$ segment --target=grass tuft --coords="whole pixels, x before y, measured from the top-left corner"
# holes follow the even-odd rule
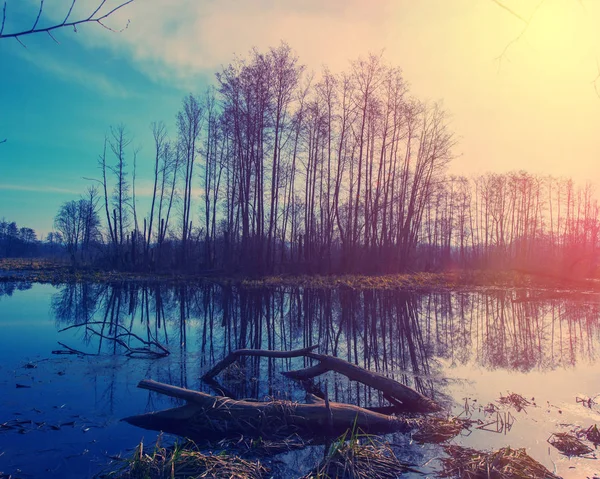
[[[439,476],[445,478],[476,479],[560,479],[560,477],[552,473],[528,455],[524,449],[514,449],[506,447],[493,452],[484,452],[453,445],[444,447],[449,457],[442,459],[443,469]]]
[[[593,452],[593,449],[585,444],[575,436],[569,433],[563,432],[565,433],[553,433],[547,441],[564,455],[569,456],[584,456]]]
[[[161,446],[159,437],[158,441],[149,452],[145,451],[143,441],[137,446],[131,458],[125,459],[123,464],[117,469],[98,477],[102,479],[171,479],[196,478],[221,479],[261,479],[267,475],[269,471],[258,461],[251,461],[227,454],[206,454],[202,452],[191,442],[182,446],[177,444],[172,447],[166,448]]]
[[[419,472],[400,462],[388,444],[382,442],[371,436],[349,431],[341,436],[330,448],[329,452],[323,461],[313,470],[300,479],[396,479],[404,472],[408,470]]]

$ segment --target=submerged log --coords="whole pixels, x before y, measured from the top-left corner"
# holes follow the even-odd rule
[[[183,406],[125,418],[125,422],[142,428],[166,432],[186,437],[198,442],[209,440],[218,440],[238,435],[253,437],[272,438],[285,437],[295,433],[307,438],[329,436],[334,437],[344,433],[349,429],[356,428],[368,434],[382,434],[394,432],[408,432],[418,427],[419,420],[384,415],[353,405],[331,402],[327,406],[324,401],[313,398],[310,404],[301,404],[289,401],[275,400],[264,402],[254,402],[227,398],[181,388],[149,380],[139,382],[138,387],[176,398],[184,399],[187,403]]]
[[[280,358],[305,357],[316,360],[318,364],[304,369],[281,373],[287,377],[302,381],[308,380],[325,373],[331,371],[344,375],[351,380],[356,381],[383,392],[385,398],[395,406],[396,410],[400,409],[405,412],[426,413],[441,411],[441,406],[431,399],[409,387],[393,379],[365,369],[342,359],[333,356],[312,352],[318,346],[311,346],[303,349],[288,351],[281,351],[242,349],[232,352],[202,376],[202,380],[209,381],[240,357],[245,356]]]

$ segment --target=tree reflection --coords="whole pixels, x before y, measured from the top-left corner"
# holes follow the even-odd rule
[[[9,281],[0,281],[0,300],[4,296],[12,296],[15,291],[23,291],[28,290],[32,288],[32,283],[24,281],[17,282]]]
[[[233,350],[243,348],[288,350],[318,344],[321,351],[393,377],[429,396],[440,395],[440,373],[442,363],[524,371],[569,367],[582,360],[594,360],[599,336],[600,305],[580,296],[544,296],[525,291],[415,293],[411,292],[340,289],[315,289],[296,287],[265,289],[211,284],[169,286],[159,283],[127,284],[66,284],[52,297],[52,309],[58,326],[85,325],[85,332],[78,337],[85,346],[94,347],[97,354],[125,355],[128,351],[117,340],[125,330],[144,341],[159,343],[170,350],[171,356],[158,364],[150,362],[145,374],[150,377],[184,387],[205,388],[198,380],[204,370]],[[237,397],[294,396],[299,387],[279,375],[281,371],[308,366],[307,359],[271,359],[251,357],[225,373],[213,387]],[[326,390],[333,400],[367,405],[383,403],[383,397],[356,383],[349,383],[331,372],[311,387]]]

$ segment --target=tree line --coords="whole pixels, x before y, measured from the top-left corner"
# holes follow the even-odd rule
[[[190,94],[183,99],[172,136],[164,122],[152,122],[152,158],[143,157],[153,165],[152,188],[148,211],[137,212],[136,173],[141,156],[124,124],[109,129],[98,160],[100,174],[96,186],[78,201],[62,207],[55,221],[73,260],[87,254],[87,259],[115,268],[146,270],[220,271],[259,274],[289,272],[296,273],[397,272],[417,269],[434,270],[450,267],[536,267],[554,259],[564,266],[595,255],[598,241],[598,205],[590,186],[578,187],[571,181],[518,172],[466,178],[446,174],[456,143],[442,104],[420,101],[411,94],[400,69],[385,63],[381,56],[373,55],[351,62],[348,71],[335,74],[326,68],[318,75],[308,73],[293,50],[285,42],[264,52],[253,50],[245,57],[236,59],[216,73],[216,84],[200,96]]]

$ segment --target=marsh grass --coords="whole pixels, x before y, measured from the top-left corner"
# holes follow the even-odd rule
[[[420,472],[400,462],[389,445],[372,436],[363,434],[354,428],[336,440],[331,446],[327,455],[319,465],[300,479],[371,479],[375,478],[386,479],[395,479],[408,470],[419,473]]]
[[[416,272],[400,274],[385,274],[373,275],[359,274],[321,275],[317,274],[268,276],[251,278],[238,276],[230,276],[224,273],[220,276],[213,271],[206,275],[167,270],[150,273],[146,272],[118,271],[86,265],[73,266],[66,262],[47,259],[38,259],[13,258],[0,260],[0,281],[25,281],[56,284],[60,283],[87,282],[101,283],[106,282],[160,282],[166,284],[199,283],[207,281],[224,285],[236,285],[251,288],[300,287],[319,289],[330,289],[344,287],[359,290],[371,289],[384,290],[409,290],[413,291],[448,290],[482,288],[496,289],[501,288],[526,288],[532,290],[538,288],[541,295],[558,294],[562,291],[600,291],[600,282],[594,278],[580,280],[554,275],[532,273],[514,270],[497,271],[483,270],[455,270],[439,272]]]
[[[443,468],[439,477],[448,478],[471,479],[560,479],[560,477],[554,474],[532,458],[522,449],[514,449],[506,447],[493,452],[485,452],[459,446],[452,445],[444,447],[448,457],[441,460]]]
[[[419,427],[413,434],[412,438],[419,443],[442,443],[455,437],[464,430],[468,430],[472,426],[472,421],[453,417],[448,418],[430,417],[426,417],[420,422]]]
[[[563,433],[554,433],[548,438],[547,442],[549,443],[557,449],[563,454],[567,456],[586,456],[592,453],[593,449],[586,445],[576,436],[565,432]]]
[[[297,434],[293,434],[288,437],[275,440],[271,440],[263,438],[256,439],[252,438],[241,437],[235,440],[229,439],[218,441],[218,447],[229,450],[235,450],[237,454],[242,456],[263,457],[267,457],[296,450],[305,448],[312,445],[312,441],[307,441]]]
[[[175,479],[191,478],[224,479],[261,479],[267,475],[268,469],[258,461],[246,460],[236,456],[227,454],[207,454],[200,451],[193,443],[189,442],[184,445],[177,444],[172,447],[166,448],[161,445],[161,437],[149,451],[145,450],[143,441],[136,447],[132,456],[121,461],[121,465],[117,469],[98,476],[98,479]]]
[[[516,393],[508,393],[508,396],[501,396],[498,402],[503,405],[508,406],[515,408],[517,412],[526,411],[526,407],[530,406],[531,402],[526,399],[521,395]]]

